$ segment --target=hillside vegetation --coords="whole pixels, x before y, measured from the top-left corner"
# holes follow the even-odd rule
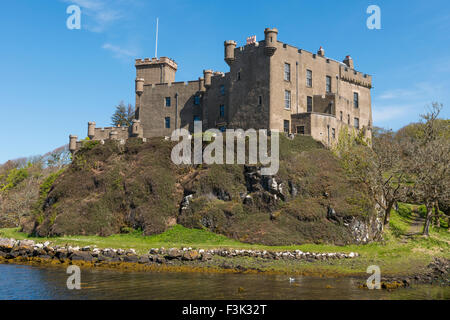
[[[151,139],[144,143],[137,139],[130,139],[123,145],[107,142],[103,145],[95,141],[86,142],[68,167],[57,176],[50,189],[45,192],[45,198],[22,224],[23,231],[39,236],[93,235],[105,236],[140,231],[145,235],[159,234],[178,224],[188,228],[205,229],[245,243],[257,243],[269,245],[287,245],[307,243],[329,243],[341,245],[351,243],[362,243],[380,238],[380,229],[374,204],[364,186],[348,179],[340,161],[329,151],[309,137],[299,136],[292,140],[282,136],[280,140],[280,170],[276,176],[266,177],[259,174],[260,166],[226,165],[175,166],[171,161],[170,154],[174,143],[160,138]]]

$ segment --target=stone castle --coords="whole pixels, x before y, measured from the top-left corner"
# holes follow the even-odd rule
[[[168,57],[137,59],[135,63],[136,71],[135,89],[136,95],[135,119],[131,127],[117,127],[97,128],[95,122],[88,122],[88,137],[92,140],[102,140],[111,139],[123,142],[130,137],[138,137],[144,139],[161,136],[170,136],[173,130],[183,128],[193,131],[195,121],[202,121],[203,130],[216,127],[222,131],[230,128],[279,130],[288,134],[298,134],[309,135],[329,147],[337,142],[339,130],[344,126],[362,132],[366,138],[371,138],[372,119],[370,90],[372,86],[372,76],[355,71],[353,59],[347,55],[342,63],[327,57],[322,46],[315,54],[278,41],[278,29],[265,28],[265,40],[257,42],[248,39],[246,46],[238,47],[235,41],[224,41],[224,58],[231,70],[226,73],[209,70],[203,70],[203,76],[197,80],[185,82],[174,82],[178,64]],[[69,149],[73,152],[80,147],[77,137],[70,135]]]

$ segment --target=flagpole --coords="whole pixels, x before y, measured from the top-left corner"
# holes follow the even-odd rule
[[[159,18],[157,18],[156,29],[156,38],[155,53],[155,58],[157,58],[157,54],[158,38],[158,22]]]

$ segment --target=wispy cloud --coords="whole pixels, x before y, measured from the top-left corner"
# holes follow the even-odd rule
[[[411,108],[405,105],[390,105],[379,107],[375,105],[372,112],[373,120],[375,124],[382,123],[388,121],[393,120],[406,115],[409,111]]]
[[[136,55],[135,51],[128,49],[123,48],[119,46],[114,45],[109,43],[106,43],[102,45],[102,47],[103,49],[108,50],[112,52],[116,58],[127,58],[136,56]]]

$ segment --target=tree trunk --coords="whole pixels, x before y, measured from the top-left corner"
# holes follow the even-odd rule
[[[423,235],[428,236],[429,236],[429,228],[431,221],[433,210],[432,211],[433,207],[434,206],[426,204],[427,212],[427,213],[425,222],[423,231]]]
[[[434,207],[435,213],[435,226],[438,228],[440,228],[440,221],[439,208],[438,201],[435,201]]]
[[[390,213],[392,209],[394,202],[389,202],[386,210],[385,211],[384,224],[385,226],[389,224],[390,217]]]

